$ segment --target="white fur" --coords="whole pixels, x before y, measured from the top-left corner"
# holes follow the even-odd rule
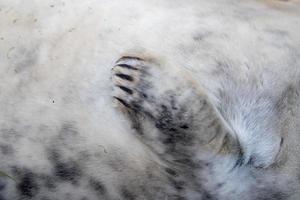
[[[14,157],[1,157],[0,170],[9,172],[9,166],[17,165],[43,172],[49,171],[45,149],[57,144],[71,157],[80,152],[95,152],[85,169],[85,173],[106,180],[111,193],[117,190],[112,187],[125,180],[136,180],[135,176],[153,164],[153,156],[134,136],[126,118],[116,111],[112,102],[110,73],[111,68],[120,55],[129,51],[146,51],[162,57],[169,66],[176,66],[178,77],[182,69],[190,71],[197,83],[202,86],[213,104],[218,108],[222,108],[219,113],[235,138],[239,140],[245,152],[246,160],[255,155],[255,165],[267,168],[274,163],[280,154],[288,155],[288,165],[284,165],[278,172],[269,172],[270,181],[283,181],[275,187],[283,187],[297,171],[300,159],[296,155],[299,138],[296,134],[287,135],[298,132],[298,107],[288,108],[280,117],[274,106],[288,86],[296,87],[299,81],[300,57],[300,6],[298,1],[287,2],[220,0],[213,1],[197,0],[162,0],[92,0],[86,1],[74,0],[36,1],[0,0],[0,130],[1,142],[12,144],[16,151]],[[255,177],[249,178],[250,171],[261,169],[251,168],[242,169],[228,176],[229,164],[216,165],[208,187],[214,188],[215,180],[227,181],[225,189],[219,193],[219,198],[230,199],[248,199],[243,194],[249,195],[250,200]],[[129,161],[124,168],[123,177],[116,177],[105,164],[110,160],[110,151]],[[66,144],[55,138],[59,133],[60,127],[66,123],[75,123],[79,134]],[[85,193],[84,187],[77,191],[66,185],[59,191],[70,190],[74,197]],[[280,141],[283,136],[288,143],[286,151],[280,153]],[[18,132],[16,137],[4,136],[11,130]],[[237,197],[230,193],[237,189]],[[16,197],[12,194],[6,194],[11,199]],[[278,178],[272,178],[277,174],[284,174]],[[62,197],[57,192],[57,199]]]

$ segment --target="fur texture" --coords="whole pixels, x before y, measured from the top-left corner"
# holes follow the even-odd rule
[[[155,199],[222,200],[269,200],[273,199],[298,200],[300,195],[299,119],[300,61],[300,1],[260,0],[256,1],[220,0],[211,1],[201,0],[128,0],[94,0],[84,1],[74,0],[36,1],[0,0],[0,171],[14,178],[0,177],[0,199],[9,200],[21,199],[54,200],[68,199],[77,200]]]

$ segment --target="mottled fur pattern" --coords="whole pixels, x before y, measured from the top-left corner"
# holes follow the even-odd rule
[[[0,189],[0,200],[143,200],[274,200],[300,200],[300,134],[300,70],[300,5],[298,0],[251,0],[247,1],[231,0],[189,0],[185,1],[171,0],[93,0],[87,1],[65,0],[26,2],[18,0],[0,0]]]

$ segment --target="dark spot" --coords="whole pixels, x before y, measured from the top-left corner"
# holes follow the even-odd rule
[[[185,186],[185,182],[184,181],[176,180],[171,180],[171,183],[176,190],[183,190]]]
[[[217,185],[217,189],[219,189],[223,187],[224,185],[224,183],[218,183]]]
[[[211,194],[206,191],[203,191],[202,194],[202,199],[205,200],[216,200],[216,198]]]
[[[94,179],[91,179],[89,182],[90,185],[93,190],[97,192],[97,193],[101,195],[105,195],[107,191],[106,190],[105,186],[99,181]]]
[[[185,120],[185,118],[182,119],[182,115],[185,111],[186,110],[182,109],[177,113],[181,113],[182,114],[177,114],[171,111],[173,110],[167,106],[163,104],[159,107],[159,116],[155,117],[155,127],[161,130],[164,135],[161,139],[161,140],[164,144],[168,144],[168,148],[175,150],[177,144],[188,145],[191,143],[192,139],[194,136],[192,134],[188,134],[184,131],[177,129],[177,128],[181,127],[177,124],[183,124],[183,128],[187,128],[187,126],[185,123],[181,123],[182,120]]]
[[[203,33],[198,33],[193,36],[193,40],[199,42],[197,41],[201,41],[205,39],[211,35],[211,33],[209,32],[201,32]]]
[[[173,176],[177,176],[177,175],[176,171],[170,168],[165,168],[165,171],[169,174]]]
[[[117,85],[119,88],[129,94],[133,94],[133,91],[130,89],[126,87],[119,85]]]
[[[17,187],[19,193],[23,196],[29,197],[31,198],[35,196],[38,193],[39,187],[35,179],[36,179],[35,175],[32,173],[27,171],[22,175],[21,180],[18,184]]]
[[[169,144],[175,144],[175,141],[173,137],[169,137],[163,140],[163,144],[171,145]]]
[[[280,96],[281,96],[276,103],[276,106],[279,112],[282,113],[286,113],[291,112],[289,113],[293,114],[295,113],[294,109],[295,105],[298,105],[299,94],[299,90],[297,89],[293,86],[288,86],[283,92]]]
[[[0,133],[4,134],[2,135],[3,137],[4,138],[8,140],[16,137],[19,136],[18,132],[14,129],[2,129],[1,128]]]
[[[70,28],[68,32],[72,32],[77,29],[74,27],[72,28]]]
[[[60,135],[64,137],[68,136],[72,136],[70,137],[78,135],[78,132],[76,128],[72,122],[68,122],[70,123],[64,123],[61,128],[60,133]]]
[[[223,132],[222,126],[219,124],[215,126],[215,132],[218,136],[221,132],[222,130]]]
[[[123,198],[127,200],[133,200],[137,199],[137,196],[133,193],[129,191],[129,190],[124,187],[125,188],[122,188],[120,192]]]
[[[11,145],[5,144],[1,144],[0,147],[0,152],[5,155],[12,155],[14,152],[14,150]]]
[[[115,75],[121,78],[129,81],[133,81],[134,80],[133,77],[125,74],[116,73],[118,74]]]
[[[70,181],[76,183],[79,178],[81,175],[81,171],[79,167],[76,162],[72,161],[67,161],[69,162],[58,162],[56,163],[54,168],[55,174],[55,176],[64,181]]]
[[[265,32],[269,34],[271,34],[278,37],[285,37],[289,36],[289,33],[286,31],[285,31],[278,29],[265,29]],[[286,0],[279,0],[282,1],[288,1]]]
[[[175,125],[173,121],[173,117],[172,113],[168,108],[167,106],[163,105],[161,105],[160,115],[157,117],[156,122],[155,124],[156,128],[163,130],[167,130],[173,128],[171,127],[175,127]]]
[[[177,152],[178,154],[178,150],[181,151],[180,147],[184,146],[191,145],[193,135],[189,135],[183,132],[173,131],[168,130],[168,131],[161,132],[165,135],[164,136],[162,139],[163,144],[169,145],[167,146],[168,150],[175,152],[173,153]]]
[[[209,167],[208,168],[212,166],[213,165],[209,162],[204,162],[203,165],[204,163],[205,167]]]
[[[143,98],[147,99],[148,97],[148,95],[144,93],[140,92],[142,93],[140,93]]]
[[[240,166],[244,165],[245,161],[243,149],[242,151],[241,147],[239,147],[239,151],[237,155],[237,159],[235,164],[232,170],[238,167],[242,167]],[[249,161],[250,165],[253,160],[253,158],[250,158],[250,159]]]
[[[290,196],[285,193],[280,191],[280,189],[267,189],[263,191],[262,191],[260,195],[259,193],[259,199],[264,200],[275,200],[273,199],[280,200],[285,200]]]
[[[173,110],[177,110],[178,109],[177,104],[178,104],[177,101],[176,97],[174,95],[170,95],[170,101],[171,107]]]
[[[188,129],[190,127],[186,124],[183,125],[179,127],[183,129]]]
[[[11,59],[13,63],[15,73],[20,74],[18,73],[29,72],[30,68],[34,66],[36,64],[37,60],[37,56],[36,51],[37,53],[37,48],[33,48],[29,49],[23,47],[17,48],[13,47],[15,48],[11,48],[7,55],[8,58],[19,58],[17,59]],[[27,80],[23,79],[21,79],[21,83],[24,84],[28,83],[27,82]]]
[[[70,160],[66,161],[62,159],[58,152],[52,151],[49,158],[53,163],[54,165],[54,175],[59,179],[63,181],[69,181],[75,184],[77,183],[82,174],[82,170],[80,168],[79,164],[72,160]]]
[[[6,186],[5,182],[0,179],[0,191],[4,190]]]
[[[139,70],[137,68],[130,65],[124,64],[117,64],[119,65],[115,65],[123,68],[125,68],[133,70]]]

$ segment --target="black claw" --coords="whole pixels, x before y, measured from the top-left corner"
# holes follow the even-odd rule
[[[127,93],[132,95],[133,93],[134,92],[130,89],[126,87],[119,85],[117,85],[118,87]]]
[[[129,69],[133,70],[137,70],[139,69],[130,65],[124,64],[118,64],[115,66],[119,66],[120,67]]]
[[[120,98],[114,96],[115,99],[117,100],[126,107],[129,108],[131,108],[130,105]]]
[[[137,60],[141,61],[142,59],[138,57],[130,56],[124,56],[122,57],[115,62],[117,63],[122,60],[129,59]]]
[[[129,81],[133,81],[134,80],[133,77],[130,76],[125,74],[119,74],[119,73],[115,75],[121,78]]]

